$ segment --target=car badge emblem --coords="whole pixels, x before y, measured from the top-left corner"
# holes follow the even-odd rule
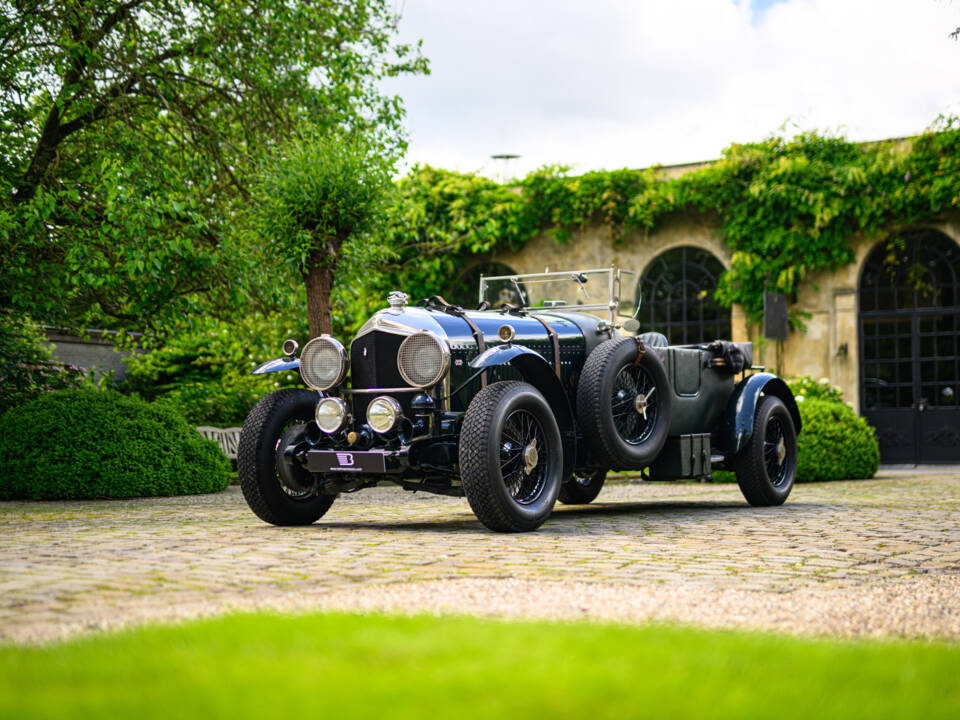
[[[336,453],[337,459],[341,467],[349,467],[354,465],[354,456],[350,453]]]

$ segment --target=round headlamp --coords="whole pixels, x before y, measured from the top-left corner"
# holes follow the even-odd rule
[[[338,341],[328,336],[320,336],[309,341],[304,347],[300,356],[300,373],[305,383],[313,389],[323,391],[342,383],[347,371],[347,352],[344,346]]]
[[[405,339],[398,350],[398,368],[401,375],[406,382],[415,387],[422,388],[436,384],[448,369],[450,358],[450,353],[446,343],[429,331],[418,331]]]
[[[337,397],[327,397],[320,400],[315,409],[315,420],[322,431],[329,434],[337,432],[344,426],[347,415],[347,408],[345,402],[341,399]]]
[[[398,401],[391,397],[387,396],[379,396],[372,400],[367,408],[366,414],[367,422],[374,431],[382,434],[390,431],[396,424],[401,415],[402,410]]]

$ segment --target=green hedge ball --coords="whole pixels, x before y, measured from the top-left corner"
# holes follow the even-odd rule
[[[831,480],[864,479],[873,477],[878,469],[880,457],[878,443],[874,429],[848,406],[841,403],[822,400],[807,399],[797,403],[804,428],[798,437],[798,482],[805,482]]]
[[[222,491],[232,476],[229,461],[214,442],[204,438],[173,409],[158,406],[111,391],[76,389],[49,393],[0,417],[0,499],[50,500],[182,495]]]

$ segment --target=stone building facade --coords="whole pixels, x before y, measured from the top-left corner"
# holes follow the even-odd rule
[[[852,237],[855,261],[835,271],[809,276],[790,306],[807,314],[805,332],[792,331],[786,343],[763,340],[760,326],[750,324],[741,308],[719,310],[711,295],[717,276],[730,266],[731,252],[718,237],[716,226],[698,214],[678,215],[652,233],[634,233],[616,242],[606,227],[589,227],[564,244],[542,234],[517,252],[501,253],[485,260],[489,265],[521,273],[616,266],[635,272],[642,294],[640,316],[645,330],[660,330],[674,343],[698,342],[729,333],[733,339],[754,341],[755,361],[788,376],[809,375],[816,379],[825,378],[842,390],[846,400],[877,428],[884,462],[960,462],[960,283],[960,216],[915,228],[893,228],[877,237]],[[904,258],[891,257],[891,238],[901,238],[902,252]],[[915,273],[905,280],[906,263],[927,273],[919,280]],[[918,281],[930,297],[904,286]],[[654,309],[645,315],[644,302]]]

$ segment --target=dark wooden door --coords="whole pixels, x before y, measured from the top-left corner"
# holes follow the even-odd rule
[[[867,258],[860,286],[861,412],[877,430],[883,463],[960,463],[960,348],[958,342],[960,328],[960,246],[937,231],[915,231],[898,236],[876,247]]]

